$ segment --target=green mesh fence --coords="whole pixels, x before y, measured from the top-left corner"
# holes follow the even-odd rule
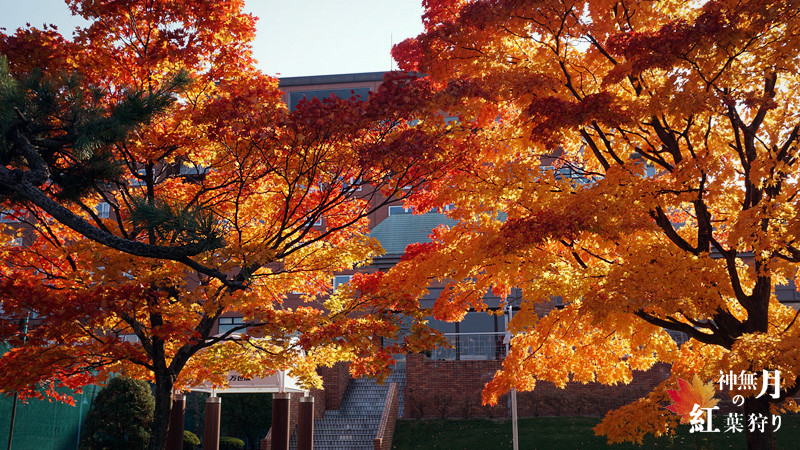
[[[17,402],[16,415],[13,432],[12,445],[12,450],[72,450],[78,448],[81,427],[97,393],[101,388],[92,385],[85,387],[82,394],[74,394],[75,406],[71,406],[63,403],[33,400]],[[9,438],[13,399],[9,397],[0,397],[0,449],[7,449]]]

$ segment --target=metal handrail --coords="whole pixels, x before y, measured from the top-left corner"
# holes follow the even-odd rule
[[[444,336],[455,336],[476,335],[493,335],[504,336],[506,332],[467,332],[463,333],[443,333]]]
[[[391,383],[389,387],[376,437],[373,441],[373,448],[376,450],[381,450],[391,445],[391,443],[393,432],[387,433],[389,428],[392,410],[398,407],[398,383]]]
[[[431,354],[431,358],[437,360],[473,360],[477,359],[486,360],[495,360],[504,358],[506,353],[501,338],[505,336],[505,332],[467,332],[463,333],[443,333],[450,343],[452,348],[441,348],[433,350]]]

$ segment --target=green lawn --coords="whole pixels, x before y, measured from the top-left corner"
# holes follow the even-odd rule
[[[519,419],[519,449],[571,450],[664,448],[670,449],[746,449],[744,433],[691,434],[687,426],[680,427],[676,437],[648,438],[641,447],[632,444],[608,445],[604,437],[594,436],[593,428],[601,419],[592,417],[542,417]],[[402,420],[397,422],[393,448],[398,450],[421,449],[477,450],[492,449],[512,449],[511,423],[509,419],[497,420],[487,419],[455,420]],[[796,416],[783,416],[783,422],[778,434],[778,449],[800,449],[800,419]],[[704,438],[711,438],[708,443]]]

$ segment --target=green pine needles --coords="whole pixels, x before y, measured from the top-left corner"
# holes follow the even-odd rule
[[[211,212],[199,206],[185,206],[156,199],[152,201],[143,197],[133,197],[130,220],[134,228],[153,230],[162,245],[177,245],[193,247],[201,251],[207,251],[223,247],[224,243],[222,236],[221,223],[215,219]]]
[[[176,93],[190,84],[190,78],[185,71],[179,72],[157,90],[124,89],[117,93],[118,101],[108,101],[110,93],[95,86],[87,86],[78,72],[50,74],[35,70],[22,76],[16,76],[10,71],[6,57],[0,55],[0,163],[7,167],[22,171],[35,170],[47,170],[41,184],[47,180],[48,188],[57,199],[65,201],[76,200],[87,193],[99,183],[121,183],[124,172],[124,163],[113,156],[110,146],[123,142],[135,130],[148,124],[169,109],[176,99]]]

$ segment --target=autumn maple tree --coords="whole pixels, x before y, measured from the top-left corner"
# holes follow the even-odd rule
[[[665,434],[677,424],[677,416],[668,410],[667,388],[677,388],[677,378],[716,382],[722,373],[780,371],[781,389],[778,399],[752,392],[744,400],[745,415],[798,410],[793,400],[800,374],[798,312],[776,300],[775,287],[794,283],[800,261],[798,171],[800,21],[797,1],[712,1],[426,0],[423,33],[393,49],[402,69],[423,73],[439,92],[431,100],[429,117],[456,142],[469,143],[463,162],[415,202],[421,210],[453,203],[459,225],[434,231],[431,243],[409,247],[405,260],[374,284],[373,293],[387,292],[400,284],[420,296],[432,277],[451,282],[435,305],[436,318],[458,320],[469,309],[484,310],[483,295],[488,289],[505,296],[513,286],[523,289],[521,308],[508,327],[515,334],[509,356],[484,392],[484,401],[492,403],[510,389],[532,390],[537,381],[627,383],[635,370],[646,370],[658,362],[671,363],[672,377],[646,397],[609,414],[597,429],[612,441],[640,440],[645,433]],[[747,431],[748,448],[775,448],[774,432]],[[566,306],[539,317],[534,307],[561,296]],[[690,340],[679,348],[666,331],[686,333]],[[445,111],[458,120],[440,121],[434,111]]]
[[[415,195],[450,160],[448,147],[437,150],[436,130],[413,129],[407,121],[429,90],[401,75],[391,77],[367,99],[308,99],[289,112],[275,79],[258,72],[249,50],[256,19],[242,12],[243,1],[181,2],[162,0],[68,1],[72,11],[91,21],[67,40],[55,29],[22,29],[0,36],[0,186],[4,222],[1,237],[0,296],[3,317],[0,337],[14,348],[0,358],[0,389],[27,397],[50,396],[70,400],[58,387],[77,388],[116,373],[151,381],[155,386],[156,407],[150,449],[164,447],[173,391],[206,382],[223,385],[228,371],[254,377],[285,369],[307,387],[320,387],[317,366],[350,360],[354,374],[385,373],[393,352],[429,345],[430,335],[420,326],[398,339],[402,315],[419,315],[412,302],[351,301],[344,295],[330,295],[332,274],[364,265],[382,250],[368,235],[368,215],[387,203]],[[244,320],[222,334],[213,334],[218,318],[227,312],[237,312]],[[381,347],[382,336],[399,343]]]

